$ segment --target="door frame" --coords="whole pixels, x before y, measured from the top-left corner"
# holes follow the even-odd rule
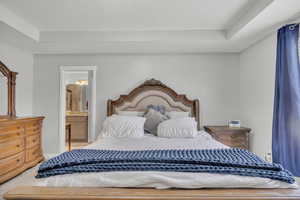
[[[65,148],[65,125],[66,121],[65,117],[66,105],[66,85],[65,74],[66,72],[83,71],[88,71],[89,83],[89,98],[90,100],[88,110],[88,142],[91,142],[95,140],[96,136],[96,76],[97,66],[61,66],[60,69],[60,98],[59,121],[59,152],[61,153],[66,151]]]

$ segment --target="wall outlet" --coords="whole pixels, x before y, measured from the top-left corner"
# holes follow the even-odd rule
[[[272,162],[272,153],[268,152],[265,154],[265,160],[268,162]]]

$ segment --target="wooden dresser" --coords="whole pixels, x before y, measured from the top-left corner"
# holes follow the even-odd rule
[[[41,138],[42,124],[44,117],[26,117],[20,118],[0,119],[0,184],[21,173],[27,169],[34,166],[38,163],[43,160],[43,155],[41,145]]]
[[[249,150],[249,134],[251,130],[250,128],[240,127],[242,128],[231,128],[227,126],[204,126],[205,131],[212,135],[213,138],[222,143],[233,148],[240,148]]]

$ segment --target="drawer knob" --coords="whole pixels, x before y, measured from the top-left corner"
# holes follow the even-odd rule
[[[32,142],[36,142],[36,139],[33,139]]]
[[[20,159],[15,160],[18,162],[20,162]]]
[[[16,144],[16,147],[20,147],[19,143],[17,146]]]

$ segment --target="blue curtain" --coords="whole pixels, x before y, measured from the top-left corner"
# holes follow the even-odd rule
[[[299,25],[287,25],[278,30],[277,39],[276,75],[274,104],[273,123],[272,147],[273,161],[282,164],[284,168],[288,169],[290,171],[296,176],[300,176],[300,71],[298,47],[299,31]]]

